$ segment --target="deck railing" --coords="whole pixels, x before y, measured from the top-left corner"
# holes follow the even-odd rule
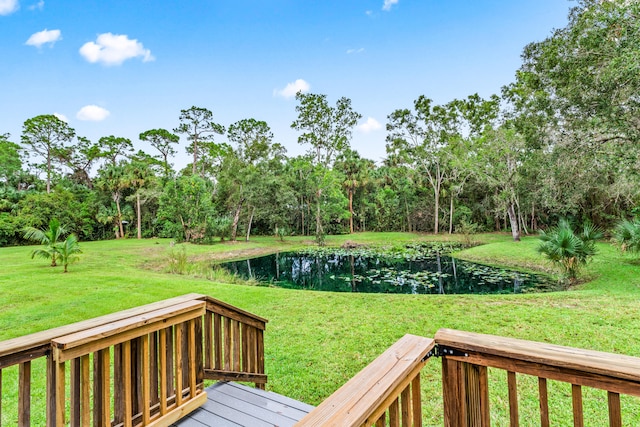
[[[204,295],[190,294],[22,337],[0,342],[0,403],[3,392],[17,395],[17,405],[6,410],[0,405],[0,425],[18,426],[43,425],[51,426],[64,425],[67,419],[72,426],[93,426],[167,425],[198,406],[207,396],[202,392],[204,379],[234,379],[252,382],[262,388],[267,380],[264,370],[263,337],[266,320]],[[40,400],[39,404],[31,404],[34,397]],[[17,378],[12,377],[17,364]]]
[[[373,425],[380,426],[416,426],[422,425],[420,376],[420,371],[425,364],[434,346],[434,340],[412,335],[405,335],[343,386],[301,420],[296,426],[369,426]]]
[[[640,396],[640,362],[639,358],[495,336],[442,329],[436,333],[435,339],[442,362],[443,392],[445,426],[458,427],[484,427],[490,425],[491,414],[489,404],[488,367],[506,371],[507,376],[509,426],[515,427],[520,425],[517,378],[520,373],[537,377],[540,427],[550,426],[549,395],[548,379],[571,384],[572,417],[574,426],[584,426],[583,387],[590,387],[607,391],[607,415],[610,427],[622,426],[620,394]]]

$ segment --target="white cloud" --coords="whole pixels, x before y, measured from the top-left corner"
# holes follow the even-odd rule
[[[45,30],[32,34],[26,42],[26,45],[34,46],[40,48],[44,44],[49,44],[52,46],[56,41],[61,40],[61,30],[49,30],[45,29]]]
[[[375,119],[371,117],[368,117],[365,123],[363,123],[357,126],[357,130],[361,132],[362,133],[370,133],[382,129],[382,125]]]
[[[76,115],[79,120],[88,121],[101,121],[105,119],[110,115],[109,111],[101,107],[94,105],[88,105],[81,108]]]
[[[14,12],[19,9],[19,4],[18,0],[0,0],[0,15],[8,15]]]
[[[364,52],[365,50],[364,48],[361,48],[357,49],[349,49],[345,52],[348,54],[355,54]]]
[[[293,98],[298,92],[307,93],[310,89],[310,84],[302,79],[298,79],[293,82],[287,84],[286,87],[280,90],[274,88],[274,96],[279,96],[285,98]]]
[[[55,112],[52,114],[60,120],[64,121],[65,123],[69,123],[69,119],[63,114]]]
[[[393,5],[397,4],[400,1],[398,0],[384,0],[384,4],[383,5],[382,10],[386,11],[390,11]]]
[[[99,62],[105,65],[121,65],[125,60],[137,57],[141,57],[144,63],[155,59],[151,54],[150,49],[145,49],[143,45],[135,39],[129,39],[127,35],[115,35],[111,33],[105,33],[98,35],[96,42],[87,42],[79,50],[80,54],[89,62],[94,63]]]
[[[365,11],[365,13],[367,16],[371,16],[373,15],[373,11],[372,10],[369,10]]]
[[[37,3],[30,6],[29,5],[29,10],[43,10],[45,2],[42,0],[41,0],[37,2]]]

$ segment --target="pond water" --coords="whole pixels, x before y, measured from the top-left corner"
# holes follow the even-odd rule
[[[321,253],[295,252],[281,253],[240,261],[218,264],[223,268],[243,278],[254,278],[260,282],[287,288],[342,292],[421,294],[486,294],[540,292],[553,290],[554,285],[547,277],[481,265],[434,253],[418,257],[400,257],[378,256],[370,254],[350,254],[343,253]]]

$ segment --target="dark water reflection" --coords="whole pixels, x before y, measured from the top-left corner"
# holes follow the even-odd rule
[[[488,294],[534,292],[550,290],[554,287],[545,277],[480,265],[437,254],[418,260],[390,259],[352,255],[315,255],[304,253],[280,253],[247,260],[219,264],[233,274],[286,288],[344,292],[422,294]]]

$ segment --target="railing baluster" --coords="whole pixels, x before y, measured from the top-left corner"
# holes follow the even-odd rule
[[[133,414],[132,401],[133,397],[132,392],[132,377],[131,370],[132,368],[131,341],[126,341],[121,345],[123,354],[122,361],[123,380],[124,386],[123,395],[124,403],[124,427],[132,427],[132,420]]]
[[[232,333],[233,341],[233,370],[237,372],[241,370],[241,363],[240,344],[241,338],[239,322],[235,320],[232,321],[233,335]]]
[[[180,324],[175,327],[175,355],[176,377],[176,382],[175,380],[176,388],[175,394],[176,396],[176,403],[178,406],[182,405],[182,400],[183,396],[182,392],[183,386],[183,354],[182,349],[183,333],[183,329]]]
[[[144,335],[141,340],[142,349],[141,350],[142,358],[141,363],[142,403],[141,407],[142,413],[143,425],[147,425],[150,421],[151,388],[150,367],[150,335]]]
[[[412,381],[411,385],[412,397],[411,399],[413,408],[412,409],[413,413],[414,427],[422,427],[422,413],[421,396],[420,373],[418,373]]]
[[[240,323],[242,341],[241,346],[241,368],[243,372],[250,372],[249,367],[249,333],[247,325],[241,324]]]
[[[386,427],[386,413],[383,413],[380,417],[376,422],[375,426],[378,427]]]
[[[110,352],[108,348],[94,353],[94,427],[110,427],[111,421],[110,410]]]
[[[232,370],[232,334],[231,319],[227,317],[224,320],[224,370]]]
[[[391,404],[389,408],[389,419],[390,427],[400,427],[399,404],[397,397]]]
[[[70,361],[70,406],[71,410],[70,415],[70,423],[71,427],[81,427],[80,410],[81,410],[80,399],[81,378],[80,377],[80,358],[76,358]]]
[[[31,407],[30,403],[31,399],[31,362],[27,361],[19,364],[19,392],[18,411],[19,415],[18,420],[18,425],[21,427],[26,426],[30,426],[30,413]]]
[[[540,419],[541,427],[550,427],[549,418],[548,393],[547,384],[547,380],[544,378],[538,378],[539,392]]]
[[[207,311],[204,317],[204,369],[214,369],[214,355],[213,326],[212,324],[213,320],[213,316],[211,312]]]
[[[196,365],[196,342],[195,325],[195,321],[191,320],[187,323],[188,341],[188,369],[187,367],[188,378],[189,394],[190,398],[194,398],[196,394],[196,386],[197,380],[196,376],[197,372]]]
[[[167,413],[168,401],[168,380],[167,350],[166,352],[167,344],[167,329],[161,329],[159,332],[159,351],[160,355],[159,362],[159,369],[160,377],[159,381],[160,385],[160,412],[161,416]]]
[[[608,392],[608,403],[609,421],[610,427],[621,427],[622,425],[621,417],[620,396],[618,393]]]
[[[55,363],[55,396],[56,406],[55,404],[56,412],[55,421],[57,427],[64,427],[66,423],[65,422],[65,365],[64,361],[59,363]]]
[[[203,321],[201,317],[194,320],[194,335],[195,361],[196,383],[196,388],[202,386],[204,381],[204,376],[203,359],[204,355],[203,340]],[[192,395],[195,396],[196,389]]]
[[[263,332],[260,328],[256,330],[257,334],[257,373],[261,374],[265,374],[264,361],[264,341]],[[264,383],[260,383],[256,386],[261,389],[264,389],[265,387]]]
[[[222,319],[220,314],[216,313],[214,315],[214,340],[215,362],[215,369],[218,370],[222,369],[222,363],[223,365],[222,356],[222,348],[223,344],[222,335]]]
[[[124,411],[125,411],[123,399],[124,384],[123,371],[123,351],[122,344],[116,344],[113,349],[113,392],[114,400],[113,405],[114,409],[113,416],[113,420],[116,425],[124,422]]]
[[[510,427],[518,427],[519,425],[518,403],[517,388],[517,381],[515,372],[508,371],[508,386],[510,421]]]
[[[153,332],[149,338],[149,351],[150,355],[149,366],[150,394],[150,406],[152,407],[159,403],[159,368],[158,364],[159,352],[158,342],[159,336],[159,332]]]
[[[582,388],[578,385],[572,384],[572,403],[573,409],[574,427],[583,427],[584,425],[583,413],[582,392]]]
[[[166,344],[165,348],[166,356],[166,368],[165,373],[166,377],[167,405],[167,409],[173,405],[169,405],[169,400],[170,402],[172,395],[174,398],[174,405],[175,403],[175,388],[174,363],[175,340],[174,335],[174,331],[178,328],[168,327],[166,335]]]
[[[410,385],[407,385],[401,394],[401,402],[402,424],[403,427],[412,427],[412,413],[410,409],[411,407],[411,397]]]
[[[90,357],[88,354],[80,357],[80,404],[81,426],[89,426],[91,413],[90,402]]]

